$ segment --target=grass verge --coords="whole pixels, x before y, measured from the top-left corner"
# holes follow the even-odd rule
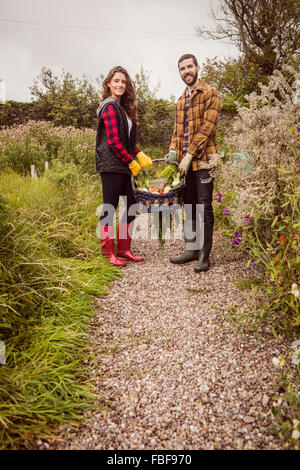
[[[92,308],[94,295],[105,295],[108,282],[119,276],[120,272],[102,258],[95,234],[97,222],[96,209],[99,192],[99,181],[87,175],[79,174],[77,168],[71,164],[61,167],[59,164],[37,181],[8,171],[0,174],[1,195],[0,200],[0,338],[6,345],[6,362],[0,366],[0,449],[32,448],[35,438],[49,438],[55,436],[60,425],[74,425],[82,419],[84,411],[94,406],[96,400],[86,367],[91,355],[88,337],[88,329],[94,315]]]

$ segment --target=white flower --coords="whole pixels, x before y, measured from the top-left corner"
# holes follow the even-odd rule
[[[298,440],[300,437],[300,432],[298,430],[294,430],[291,437],[292,437],[292,439]]]
[[[296,429],[300,422],[298,421],[300,420],[294,419],[293,420],[293,425],[294,429]]]
[[[292,357],[292,363],[296,365],[300,363],[300,348],[299,348],[293,352]]]
[[[293,283],[292,286],[290,293],[293,294],[294,297],[298,298],[300,294],[298,287],[296,283]]]
[[[280,365],[280,362],[278,358],[274,357],[272,359],[273,364],[277,367],[281,366]]]
[[[299,347],[300,347],[300,340],[297,340],[295,341],[291,344],[291,346],[294,350],[295,349]]]

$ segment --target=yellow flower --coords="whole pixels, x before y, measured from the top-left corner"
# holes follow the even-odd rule
[[[279,363],[282,368],[285,364],[285,360],[283,356],[281,354],[278,359],[279,359]]]

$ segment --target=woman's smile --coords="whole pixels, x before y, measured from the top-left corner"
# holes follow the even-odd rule
[[[111,96],[118,100],[120,100],[121,96],[125,93],[126,89],[126,75],[121,72],[116,72],[110,82],[107,84],[110,89],[111,93]]]

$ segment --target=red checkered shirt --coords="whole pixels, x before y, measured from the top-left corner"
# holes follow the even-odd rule
[[[109,146],[114,152],[122,161],[124,163],[128,165],[133,161],[133,158],[127,151],[119,137],[117,123],[117,114],[114,109],[113,105],[109,104],[105,110],[102,115],[106,131]],[[135,155],[140,151],[136,145],[135,150]]]

